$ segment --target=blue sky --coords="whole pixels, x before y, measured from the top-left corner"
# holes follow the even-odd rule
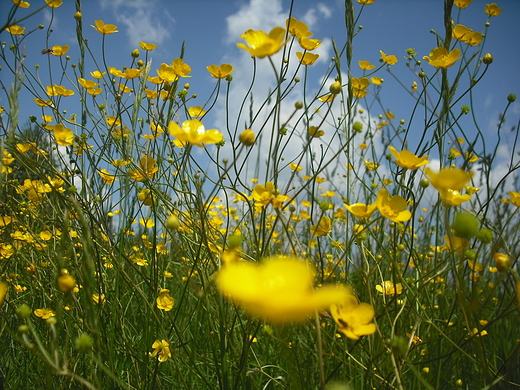
[[[206,71],[206,65],[228,63],[235,67],[232,95],[238,104],[250,80],[252,65],[249,55],[235,45],[241,40],[240,34],[249,28],[267,31],[278,25],[284,26],[289,13],[290,1],[274,0],[196,0],[192,1],[172,0],[92,0],[82,2],[84,36],[89,39],[89,46],[94,53],[100,53],[101,35],[90,27],[96,18],[117,25],[119,33],[106,36],[106,52],[108,65],[117,67],[130,66],[132,50],[138,47],[138,41],[152,42],[160,46],[151,53],[154,69],[179,57],[181,47],[184,41],[186,50],[184,59],[192,68],[191,78],[185,80],[191,84],[190,92],[199,95],[193,104],[203,105],[217,82]],[[406,87],[418,78],[405,66],[404,56],[406,48],[415,48],[418,59],[437,46],[433,29],[443,35],[443,2],[439,0],[378,0],[373,4],[364,8],[359,23],[363,28],[354,41],[354,64],[359,60],[368,60],[374,64],[379,64],[379,50],[396,55],[401,61],[391,69]],[[502,15],[491,19],[484,49],[492,54],[495,60],[483,80],[475,89],[477,98],[474,103],[477,119],[491,141],[495,139],[498,116],[507,104],[506,96],[511,93],[520,94],[520,83],[517,73],[520,56],[516,39],[519,35],[520,2],[516,0],[503,0],[498,3],[503,10]],[[324,40],[317,52],[321,57],[310,71],[308,89],[317,91],[333,56],[331,36],[340,47],[345,41],[344,2],[333,0],[295,0],[293,16],[307,23],[315,38]],[[44,84],[47,62],[56,67],[60,60],[53,56],[41,56],[41,50],[56,44],[71,46],[69,54],[73,63],[78,57],[74,18],[75,1],[64,0],[64,5],[52,12],[48,9],[20,23],[29,30],[41,23],[47,26],[53,17],[53,31],[46,43],[45,29],[38,31],[24,41],[27,67],[38,63]],[[383,71],[377,75],[385,79],[381,92],[383,107],[374,107],[371,114],[375,116],[389,109],[399,118],[409,119],[414,102],[392,76]],[[487,1],[474,0],[468,8],[454,13],[454,19],[476,31],[482,31],[487,18],[483,8]],[[255,88],[255,96],[264,96],[274,82],[267,60],[259,60],[258,74],[262,81]],[[27,91],[22,93],[22,101],[26,102],[20,114],[21,122],[30,115],[41,116]],[[224,125],[224,108],[218,103],[215,111],[205,122],[207,128],[218,128]],[[517,101],[511,108],[507,116],[509,126],[515,125],[520,115],[520,105]],[[11,0],[0,0],[1,20],[5,19]],[[413,150],[414,133],[421,134],[420,122],[414,121],[410,141]],[[8,86],[10,81],[9,73],[5,69],[0,73],[3,83]],[[32,10],[44,4],[43,0],[29,0]],[[11,43],[10,35],[3,31],[0,36],[1,41]],[[506,157],[512,153],[505,141],[501,151]],[[0,106],[7,106],[7,95],[3,92],[0,96]],[[352,76],[362,76],[362,71],[355,65]],[[93,63],[88,63],[86,71],[94,70]],[[472,124],[468,121],[466,131],[472,132]],[[27,14],[28,10],[19,10],[19,16]],[[426,64],[425,68],[433,74],[434,69]],[[302,98],[295,93],[293,102]],[[356,13],[362,8],[355,2]]]

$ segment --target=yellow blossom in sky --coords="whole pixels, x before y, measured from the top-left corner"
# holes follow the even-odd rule
[[[460,49],[454,49],[449,52],[446,48],[442,47],[437,47],[431,51],[429,56],[424,56],[423,59],[427,61],[431,65],[438,69],[445,69],[452,66],[453,64],[461,58],[461,54]]]
[[[158,45],[156,44],[151,43],[139,42],[140,47],[144,50],[149,51],[151,51],[158,47]]]
[[[24,33],[25,29],[25,27],[23,27],[16,25],[12,25],[6,28],[6,30],[12,35],[20,35]]]
[[[192,119],[183,122],[180,127],[176,122],[171,121],[168,126],[169,133],[179,141],[178,146],[183,146],[187,144],[198,145],[200,148],[206,144],[212,144],[221,142],[223,140],[223,136],[221,132],[215,129],[210,130],[206,130],[201,121],[196,119]]]
[[[286,43],[285,38],[286,30],[281,27],[275,27],[268,34],[261,30],[256,31],[251,29],[246,31],[246,32],[240,36],[246,41],[247,45],[243,43],[237,43],[238,47],[248,51],[252,57],[262,58],[276,54]]]
[[[490,3],[492,4],[486,4],[485,7],[485,13],[490,17],[495,17],[500,15],[502,11],[502,9],[498,7],[499,6],[495,3]]]
[[[392,154],[396,159],[396,164],[403,168],[411,169],[414,170],[429,163],[428,159],[427,161],[428,156],[419,157],[412,153],[406,150],[402,150],[401,152],[397,152],[397,151],[393,146],[389,146],[388,148]]]
[[[319,56],[320,55],[307,52],[304,53],[300,52],[296,52],[296,55],[300,61],[301,64],[305,66],[309,66],[314,64],[315,62],[319,57]]]
[[[397,57],[394,55],[388,55],[383,52],[384,51],[380,51],[382,61],[387,64],[392,65],[396,64],[398,61]]]
[[[206,67],[211,76],[218,79],[223,79],[227,77],[230,74],[236,70],[229,64],[221,64],[220,66],[216,65],[211,65]]]
[[[472,0],[455,0],[454,3],[454,5],[458,7],[459,9],[463,9],[467,7],[471,4]]]
[[[406,209],[408,205],[407,201],[399,195],[391,196],[385,188],[379,190],[376,201],[377,208],[381,214],[395,223],[408,221],[412,216],[411,212]]]
[[[117,27],[116,25],[110,24],[106,24],[101,20],[96,20],[94,21],[95,25],[91,25],[95,30],[102,34],[106,35],[118,32]]]

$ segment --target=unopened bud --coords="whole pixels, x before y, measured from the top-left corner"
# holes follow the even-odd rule
[[[493,57],[490,53],[486,53],[488,54],[485,54],[482,60],[484,63],[484,64],[488,65],[492,63],[493,61]]]

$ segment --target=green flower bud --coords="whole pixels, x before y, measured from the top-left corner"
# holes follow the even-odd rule
[[[363,124],[361,122],[357,121],[355,123],[354,121],[353,127],[352,127],[355,132],[360,133],[362,132],[363,128]]]
[[[298,100],[295,104],[295,109],[297,109],[298,110],[303,108],[303,102],[299,101]]]
[[[465,238],[465,239],[475,237],[479,231],[480,222],[475,216],[465,212],[461,212],[456,214],[455,219],[452,225],[452,229],[454,230],[454,234],[458,237]]]
[[[326,211],[330,209],[330,205],[331,205],[329,201],[322,201],[319,206],[322,211]]]
[[[486,53],[488,54],[485,54],[482,60],[484,63],[484,64],[488,65],[492,63],[493,61],[493,57],[490,53]]]
[[[173,214],[169,216],[166,221],[166,227],[170,230],[177,230],[180,228],[181,224],[179,219],[175,214],[174,216]]]
[[[329,88],[330,93],[334,95],[341,93],[342,87],[340,81],[335,81]]]
[[[472,249],[466,249],[463,254],[465,259],[472,260],[472,261],[476,259],[476,252]]]
[[[28,325],[24,324],[18,327],[18,331],[21,333],[26,333],[30,330],[29,329]]]
[[[493,234],[491,230],[489,229],[483,228],[478,231],[476,238],[481,242],[484,244],[488,244],[492,241],[493,237]]]
[[[512,103],[516,101],[516,95],[514,94],[509,94],[507,97],[508,102]]]
[[[238,235],[235,234],[228,236],[227,240],[230,248],[235,248],[240,247],[243,241],[243,239],[241,235]]]
[[[21,318],[28,318],[31,314],[31,309],[28,305],[24,304],[23,304],[17,308],[16,311],[17,315]]]
[[[80,12],[76,12],[74,15],[74,19],[78,21],[81,20],[82,16],[82,13]]]
[[[93,342],[90,336],[85,333],[82,333],[75,341],[75,346],[78,351],[83,352],[87,352],[92,348]]]
[[[461,108],[461,113],[464,114],[468,114],[470,112],[470,108],[466,105],[463,105]]]

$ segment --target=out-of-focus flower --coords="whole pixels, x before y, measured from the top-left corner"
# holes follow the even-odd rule
[[[368,5],[372,4],[377,0],[357,0],[358,3],[364,5]]]
[[[379,292],[383,295],[389,296],[394,295],[400,295],[402,292],[402,284],[400,283],[394,284],[392,281],[389,280],[385,281],[380,285],[376,285],[376,290]]]
[[[372,322],[375,316],[375,310],[369,303],[360,303],[356,297],[352,295],[347,295],[344,301],[340,303],[331,305],[330,310],[332,316],[338,327],[339,331],[349,338],[356,340],[363,336],[372,334],[376,332],[376,325]]]
[[[106,169],[102,169],[97,171],[99,175],[100,175],[105,185],[111,185],[114,181],[118,180],[115,175],[109,173]]]
[[[296,55],[300,61],[301,64],[307,66],[313,65],[315,62],[319,57],[319,56],[320,55],[307,52],[304,53],[300,52],[296,52]]]
[[[459,9],[463,9],[467,7],[471,4],[472,0],[455,0],[454,3]]]
[[[156,165],[156,161],[151,157],[144,155],[140,161],[139,168],[135,169],[128,169],[129,174],[132,179],[138,181],[143,181],[154,177],[156,172],[158,171],[158,167]]]
[[[274,184],[268,181],[263,185],[256,185],[252,192],[252,196],[255,201],[263,206],[273,204],[273,207],[277,208],[281,207],[284,202],[290,199],[287,195],[283,195],[279,194],[279,190],[275,188]]]
[[[25,29],[25,27],[23,27],[16,25],[12,25],[6,28],[7,33],[8,32],[12,35],[20,35],[24,33]]]
[[[383,188],[379,190],[376,200],[376,204],[378,209],[381,214],[392,221],[397,223],[402,222],[408,221],[412,216],[411,212],[405,209],[408,205],[407,201],[399,195],[391,196],[386,189]]]
[[[7,293],[8,285],[4,282],[0,282],[0,308],[4,300]]]
[[[49,7],[53,8],[57,8],[61,6],[63,3],[63,1],[61,0],[45,0],[45,1]]]
[[[309,136],[314,138],[318,138],[325,134],[325,132],[317,127],[315,126],[310,126],[308,129]]]
[[[246,310],[249,314],[274,323],[304,321],[316,311],[344,301],[348,291],[338,286],[329,286],[314,290],[313,285],[315,278],[315,273],[312,267],[307,263],[294,258],[287,258],[279,256],[267,259],[259,264],[247,262],[234,262],[226,265],[216,274],[216,284],[222,294]]]
[[[283,27],[275,27],[268,34],[261,30],[256,31],[251,29],[246,31],[246,32],[240,36],[247,42],[248,46],[243,43],[237,43],[238,47],[248,51],[251,56],[261,58],[274,55],[285,45],[286,41],[284,40],[286,31]]]
[[[331,232],[332,230],[332,222],[330,218],[325,216],[325,217],[320,218],[320,219],[317,225],[313,225],[310,230],[314,237],[319,237],[324,236]]]
[[[31,4],[27,2],[22,0],[12,0],[12,1],[17,7],[22,8],[29,8],[30,5]]]
[[[502,10],[496,3],[492,3],[490,4],[486,4],[485,7],[485,13],[490,17],[495,17],[501,14]]]
[[[158,309],[166,311],[170,311],[173,308],[174,304],[174,298],[169,295],[170,291],[169,289],[161,289],[158,296],[156,300],[157,306]]]
[[[152,344],[152,349],[153,347],[154,351],[149,353],[149,356],[152,357],[158,356],[158,359],[161,364],[169,359],[167,358],[171,358],[171,353],[170,349],[169,344],[166,340],[157,340]]]
[[[438,69],[445,69],[452,66],[453,64],[461,58],[461,54],[460,49],[454,49],[449,52],[446,48],[442,47],[437,47],[430,52],[430,56],[424,56],[423,59],[427,61],[431,65]]]
[[[60,123],[53,126],[51,125],[46,125],[45,128],[52,131],[56,142],[57,143],[62,146],[71,146],[74,142],[74,133],[70,128],[66,128],[63,124]]]
[[[407,150],[402,150],[401,152],[397,152],[397,151],[393,146],[389,146],[388,148],[392,154],[396,159],[396,164],[401,167],[414,170],[429,163],[428,159],[427,161],[428,156],[419,157],[412,153]]]
[[[471,199],[471,195],[467,194],[462,196],[460,192],[469,181],[470,181],[473,174],[472,172],[466,172],[460,169],[454,168],[445,168],[436,173],[429,168],[425,168],[425,172],[431,183],[438,191],[441,198],[446,204],[454,206],[459,205],[463,202]]]
[[[102,34],[106,35],[118,32],[117,27],[116,25],[110,24],[106,24],[101,20],[96,20],[94,21],[95,25],[91,25],[95,30]]]
[[[356,217],[359,218],[368,218],[374,213],[377,208],[377,207],[376,203],[375,203],[368,205],[360,203],[356,203],[351,205],[344,204],[345,208]]]
[[[511,260],[509,256],[503,253],[498,252],[494,254],[494,260],[496,264],[496,267],[500,272],[508,270],[511,266]]]
[[[366,91],[366,88],[370,85],[370,81],[365,77],[359,78],[355,77],[350,79],[353,92],[353,96],[357,98],[361,98],[367,95],[369,91]]]
[[[205,128],[201,121],[196,119],[193,119],[182,122],[182,127],[173,121],[169,123],[168,129],[171,135],[176,138],[179,142],[178,146],[185,146],[187,143],[201,147],[207,144],[212,144],[220,142],[223,140],[223,136],[221,132],[215,129],[209,130],[205,130]]]
[[[510,191],[509,193],[510,197],[510,201],[514,206],[519,207],[520,207],[520,193],[514,191]]]
[[[218,79],[223,79],[225,78],[233,72],[236,70],[229,64],[221,64],[220,66],[216,65],[211,65],[206,67],[211,76]]]

